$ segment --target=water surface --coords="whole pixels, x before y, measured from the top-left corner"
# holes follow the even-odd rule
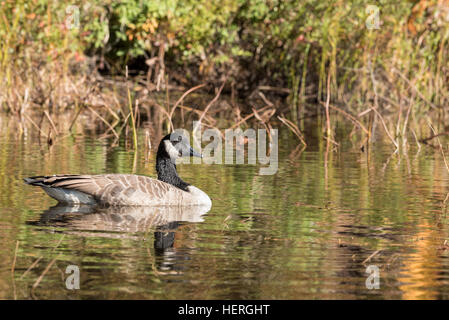
[[[92,134],[63,137],[50,147],[30,133],[20,135],[14,127],[3,122],[0,133],[0,299],[78,299],[82,298],[129,299],[381,299],[447,299],[449,295],[449,246],[445,244],[449,236],[447,213],[442,204],[449,190],[448,175],[438,150],[427,148],[394,154],[390,145],[377,143],[367,152],[349,144],[326,154],[324,141],[318,141],[300,153],[296,138],[288,131],[280,130],[279,167],[276,175],[260,177],[258,165],[179,165],[179,173],[185,180],[207,192],[214,203],[208,213],[193,210],[165,212],[154,208],[93,211],[84,207],[70,208],[59,206],[40,189],[25,185],[21,178],[33,175],[60,173],[132,173],[155,176],[153,151],[148,158],[140,152],[134,164],[134,154],[121,143],[116,147],[111,147],[111,141]],[[67,265],[79,265],[81,278],[79,290],[67,290],[65,283]],[[380,288],[371,290],[366,287],[368,265],[376,265],[380,271]]]

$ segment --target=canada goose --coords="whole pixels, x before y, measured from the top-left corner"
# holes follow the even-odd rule
[[[24,179],[27,184],[41,187],[50,196],[62,203],[79,204],[121,206],[147,206],[170,205],[202,205],[211,206],[211,201],[207,194],[195,187],[183,181],[177,174],[175,160],[183,156],[192,156],[203,157],[193,149],[186,138],[180,134],[173,132],[162,139],[159,145],[156,158],[156,169],[158,176],[158,180],[144,176],[127,174],[79,175],[61,175],[28,177]]]

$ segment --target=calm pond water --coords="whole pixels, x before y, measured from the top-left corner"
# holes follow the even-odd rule
[[[39,188],[24,185],[22,178],[31,175],[61,173],[132,173],[134,154],[121,145],[111,149],[110,140],[100,139],[95,135],[75,135],[62,138],[51,147],[39,143],[33,134],[19,136],[15,128],[3,122],[0,133],[0,299],[75,299],[94,298],[117,299],[372,299],[449,299],[449,221],[442,203],[449,191],[449,178],[439,151],[429,147],[393,155],[391,145],[374,144],[369,153],[349,144],[329,153],[326,161],[325,144],[318,139],[302,153],[295,151],[298,141],[289,131],[280,130],[279,168],[275,176],[259,176],[259,165],[179,165],[180,177],[209,193],[213,203],[211,211],[146,208],[101,210],[96,212],[84,207],[74,208],[60,207]],[[148,159],[140,152],[136,164],[136,173],[155,176],[154,151]],[[66,267],[74,264],[80,268],[80,290],[66,289]],[[380,273],[380,288],[371,290],[366,287],[368,265],[378,266]]]

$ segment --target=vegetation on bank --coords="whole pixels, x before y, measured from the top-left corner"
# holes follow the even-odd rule
[[[120,135],[123,124],[141,124],[146,119],[154,121],[156,109],[161,123],[169,127],[173,118],[185,111],[210,126],[217,126],[216,119],[206,115],[210,108],[186,103],[186,99],[198,92],[229,93],[230,104],[222,104],[219,93],[212,102],[216,105],[229,105],[231,118],[236,126],[253,119],[266,125],[275,120],[286,125],[306,144],[308,139],[301,132],[305,119],[323,114],[326,137],[336,144],[334,118],[337,113],[354,125],[354,131],[363,143],[378,133],[398,148],[410,139],[428,143],[434,134],[448,134],[446,109],[449,98],[449,0],[389,1],[375,1],[374,7],[362,0],[325,2],[314,0],[271,1],[253,0],[197,1],[183,0],[145,1],[137,0],[115,1],[90,1],[80,0],[69,3],[48,0],[14,1],[0,0],[0,87],[0,110],[16,115],[26,124],[37,129],[40,125],[31,119],[31,113],[40,113],[53,129],[53,135],[61,134],[52,119],[54,114],[73,109],[76,115],[89,111],[97,121],[104,124],[105,131]],[[170,97],[172,89],[190,90],[178,100]]]

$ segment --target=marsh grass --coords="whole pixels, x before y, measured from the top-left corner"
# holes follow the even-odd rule
[[[137,151],[139,147],[137,131],[142,128],[152,135],[172,130],[175,124],[199,119],[205,128],[216,128],[258,126],[265,128],[286,125],[302,145],[309,145],[304,123],[318,118],[316,125],[325,133],[322,137],[337,146],[346,141],[356,141],[361,149],[377,139],[385,139],[395,149],[407,149],[411,144],[436,146],[434,138],[448,135],[449,71],[447,64],[449,60],[449,3],[445,1],[419,1],[415,3],[381,4],[380,29],[368,30],[365,25],[367,17],[364,2],[355,1],[350,5],[337,1],[324,5],[313,0],[303,1],[239,4],[235,0],[207,12],[201,1],[175,18],[169,13],[178,8],[163,7],[156,13],[151,6],[138,7],[134,2],[114,4],[93,1],[91,9],[86,11],[83,0],[78,3],[81,13],[81,29],[68,29],[64,24],[66,5],[57,3],[24,3],[2,2],[0,9],[0,33],[2,44],[0,54],[0,110],[17,120],[20,135],[34,129],[50,146],[66,135],[76,133],[80,126],[91,127],[103,138],[113,137],[116,145],[122,136]],[[337,136],[340,119],[353,128],[349,136]],[[198,10],[219,27],[216,31],[207,28],[204,19],[194,14]],[[58,121],[61,114],[69,114],[69,128]],[[436,128],[433,133],[427,124],[429,117]],[[175,35],[184,29],[184,39]],[[143,57],[147,60],[143,65],[136,62]],[[129,63],[135,66],[128,74]],[[144,41],[149,48],[140,47]]]

